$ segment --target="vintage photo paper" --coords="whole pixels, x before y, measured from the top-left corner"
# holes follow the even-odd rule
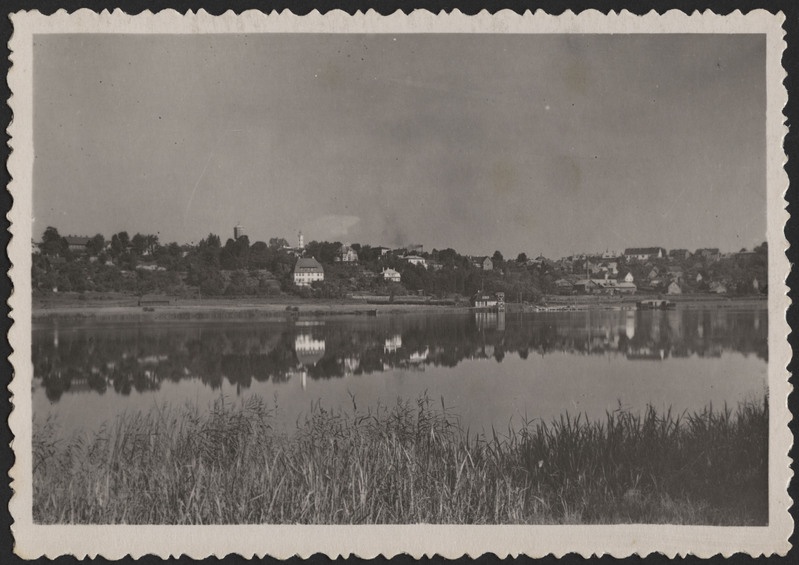
[[[784,150],[783,15],[757,10],[746,14],[512,13],[312,14],[99,13],[11,14],[11,238],[13,407],[12,527],[16,553],[22,557],[159,555],[222,556],[397,555],[645,555],[786,554],[790,535],[788,371]]]

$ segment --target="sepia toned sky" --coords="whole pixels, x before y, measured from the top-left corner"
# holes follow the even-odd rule
[[[37,35],[34,39],[34,234],[38,237],[51,224],[63,234],[159,233],[161,241],[196,242],[212,231],[228,239],[239,221],[253,242],[280,235],[294,242],[299,229],[306,238],[390,245],[421,243],[426,249],[452,247],[464,253],[544,254],[549,257],[634,246],[749,248],[766,239],[765,118],[765,39],[756,35],[295,35],[140,36],[130,35]]]

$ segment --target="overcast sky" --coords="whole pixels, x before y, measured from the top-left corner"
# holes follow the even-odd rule
[[[765,41],[763,36],[703,35],[248,35],[199,36],[37,35],[34,50],[34,233],[37,239],[49,224],[65,234],[159,233],[161,241],[196,242],[211,231],[227,239],[240,221],[253,242],[280,235],[295,242],[298,229],[307,238],[389,245],[421,243],[426,249],[452,247],[464,253],[544,254],[550,257],[634,246],[749,248],[766,239],[765,117]]]

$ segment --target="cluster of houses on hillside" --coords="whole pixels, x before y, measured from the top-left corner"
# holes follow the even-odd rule
[[[576,255],[551,263],[562,273],[572,273],[557,280],[554,284],[560,294],[632,294],[641,289],[674,295],[682,293],[687,286],[702,287],[710,293],[726,294],[728,290],[726,282],[717,280],[705,280],[702,270],[710,264],[733,257],[739,258],[755,255],[753,251],[743,251],[736,253],[721,253],[718,248],[702,248],[692,252],[686,249],[675,249],[668,251],[661,247],[629,248],[620,253],[608,252],[586,255]],[[686,264],[692,257],[696,260],[688,276],[681,265]],[[756,277],[751,282],[752,290],[758,292],[762,283]],[[639,277],[638,281],[630,269],[635,269]],[[576,264],[581,267],[577,273]]]
[[[293,278],[295,284],[299,286],[310,286],[313,282],[324,281],[324,268],[316,259],[301,257],[303,248],[301,243],[300,247],[296,248],[298,258],[295,267]],[[396,250],[383,246],[372,248],[379,251],[381,258],[392,251],[398,253],[398,259],[408,264],[432,270],[439,270],[444,267],[441,262],[421,256],[424,248],[420,245],[412,245]],[[359,254],[351,245],[343,244],[339,249],[335,257],[335,263],[354,264],[359,262]],[[397,270],[390,268],[384,268],[380,275],[385,282],[400,283],[401,275]],[[489,270],[493,268],[490,258],[486,258],[488,262],[486,269]]]
[[[299,286],[310,286],[313,282],[324,281],[324,268],[316,259],[302,257],[303,246],[301,242],[299,247],[292,249],[298,257],[293,276],[294,283]],[[385,247],[376,247],[381,257],[392,251],[398,254],[397,259],[407,264],[416,266],[435,271],[444,268],[442,263],[430,257],[422,257],[423,249],[422,245],[411,245],[395,250]],[[348,264],[358,263],[359,259],[358,253],[351,245],[343,244],[336,255],[334,262]],[[470,256],[469,259],[472,266],[477,269],[485,271],[494,271],[494,265],[490,256]],[[379,275],[385,282],[400,283],[401,275],[397,270],[385,267]]]
[[[754,256],[756,252],[743,250],[737,253],[721,253],[718,248],[701,248],[692,252],[686,249],[667,249],[658,246],[626,248],[622,251],[606,251],[600,253],[576,254],[556,260],[551,260],[541,255],[529,260],[522,253],[513,264],[541,269],[557,278],[546,291],[564,294],[593,294],[626,295],[642,291],[675,294],[698,288],[711,293],[726,294],[731,281],[706,279],[712,271],[708,266],[725,258]],[[368,274],[389,283],[400,283],[404,269],[396,265],[404,264],[431,270],[443,269],[443,264],[432,255],[424,252],[423,245],[409,245],[402,248],[370,247],[382,257],[391,254],[392,259],[380,272]],[[290,246],[285,242],[284,249],[296,257],[292,278],[296,286],[305,287],[325,280],[325,268],[316,258],[308,257],[303,235],[299,232],[296,245]],[[67,235],[64,239],[69,250],[76,256],[87,255],[94,238],[83,236]],[[466,256],[472,269],[489,272],[506,266],[509,262],[500,260],[499,266],[491,256]],[[357,264],[359,260],[359,246],[344,244],[336,251],[334,261],[343,264]],[[135,268],[144,270],[164,270],[154,262],[144,261]],[[746,285],[756,292],[767,282],[753,277]],[[238,240],[245,235],[244,226],[236,225],[233,231],[234,239]],[[33,253],[40,252],[37,244],[33,242]],[[98,257],[92,256],[89,260],[96,261]],[[182,252],[184,257],[188,251],[184,248]],[[55,263],[60,257],[51,259]],[[106,249],[111,242],[105,242]],[[735,285],[740,288],[740,280]]]

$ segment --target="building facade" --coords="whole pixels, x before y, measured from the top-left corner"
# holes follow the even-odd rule
[[[88,252],[87,245],[91,238],[84,236],[75,236],[69,235],[64,237],[67,243],[69,251],[76,254],[82,254]]]
[[[685,249],[671,249],[668,256],[676,260],[682,261],[686,260],[692,256],[692,254],[689,250]]]
[[[416,265],[420,265],[426,268],[427,264],[426,260],[422,257],[415,255],[410,255],[402,258],[410,264]]]
[[[387,282],[400,283],[401,279],[400,273],[393,269],[388,268],[383,270],[382,275],[383,279]]]
[[[309,286],[314,282],[319,282],[324,280],[324,270],[321,264],[314,258],[300,258],[295,265],[294,274],[294,283],[298,286]]]
[[[487,256],[480,256],[478,257],[472,257],[471,262],[473,267],[486,271],[493,270],[493,262],[491,258]]]
[[[498,298],[495,294],[484,292],[477,292],[472,298],[472,303],[473,307],[478,308],[496,308],[498,305]]]
[[[349,263],[358,262],[359,258],[357,253],[351,246],[347,245],[342,245],[339,251],[338,259],[342,262]]]
[[[627,259],[631,259],[639,261],[644,261],[652,259],[661,259],[666,257],[666,250],[661,247],[649,247],[645,248],[625,248],[624,255]]]

